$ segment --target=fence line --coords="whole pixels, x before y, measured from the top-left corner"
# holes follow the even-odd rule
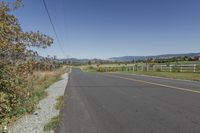
[[[170,72],[195,72],[193,73],[198,72],[200,72],[200,65],[192,64],[165,64],[157,65],[159,64],[154,65],[152,64],[138,65],[136,64],[132,66],[123,66],[107,67],[101,67],[101,66],[97,68],[97,71],[105,72],[112,71],[147,71],[147,72],[151,71]]]

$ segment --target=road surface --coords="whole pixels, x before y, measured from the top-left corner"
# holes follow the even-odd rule
[[[94,73],[87,73],[83,72],[79,69],[73,69],[69,79],[65,94],[68,98],[63,110],[61,112],[61,122],[59,127],[56,131],[56,133],[200,133],[200,83],[196,82],[183,81],[152,77],[133,75],[122,74]]]

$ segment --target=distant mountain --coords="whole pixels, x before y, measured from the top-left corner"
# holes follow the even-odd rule
[[[53,61],[64,62],[71,64],[88,64],[88,62],[95,63],[102,63],[119,62],[129,62],[133,60],[135,61],[142,60],[146,60],[150,58],[157,59],[167,59],[175,57],[184,57],[182,56],[196,57],[196,56],[200,57],[200,53],[185,53],[181,54],[167,54],[151,56],[130,56],[114,57],[110,58],[106,60],[100,59],[95,59],[97,58],[91,59],[81,59],[73,58],[61,59],[57,59]],[[37,56],[33,59],[37,61],[41,61],[46,58],[41,56]]]
[[[63,61],[68,63],[77,64],[88,64],[89,60],[91,63],[104,63],[109,62],[109,60],[95,59],[81,59],[73,58],[69,58],[67,59],[60,59],[60,61]]]
[[[200,56],[200,53],[186,53],[182,54],[166,54],[162,55],[148,56],[131,56],[115,57],[109,58],[110,61],[121,62],[125,62],[135,60],[135,61],[140,60],[146,60],[150,58],[157,59],[167,59],[175,57],[189,56],[191,57]]]
[[[69,62],[74,63],[86,63],[90,60],[88,59],[82,59],[72,58],[69,58],[65,59],[59,59],[62,61],[68,62],[71,63]]]

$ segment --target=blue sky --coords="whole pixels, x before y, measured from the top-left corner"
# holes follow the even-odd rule
[[[56,39],[52,47],[44,50],[37,49],[41,55],[56,55],[60,58],[67,56],[79,58],[101,58],[105,59],[109,57],[131,55],[153,55],[175,53],[200,52],[200,0],[46,0],[47,5],[60,38],[65,55],[61,51],[57,42]],[[53,31],[43,5],[42,0],[24,0],[24,7],[14,12],[14,13],[19,19],[25,32],[31,30],[36,31],[38,30],[55,38]]]

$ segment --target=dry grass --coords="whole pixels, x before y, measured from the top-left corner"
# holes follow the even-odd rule
[[[67,98],[63,95],[64,96],[61,96],[57,98],[57,102],[55,106],[55,107],[57,110],[61,110],[64,106],[64,103],[66,99]]]
[[[32,113],[34,110],[39,101],[44,98],[48,95],[46,91],[45,90],[51,85],[55,82],[62,79],[61,76],[63,74],[69,71],[69,68],[65,67],[61,67],[63,68],[59,68],[52,71],[35,71],[32,75],[28,75],[27,77],[29,89],[30,97],[25,103],[27,103],[19,107],[19,110],[15,111],[18,112],[17,115],[16,115],[11,118],[7,118],[9,119],[8,121],[9,125],[11,125],[20,117],[24,114],[28,113]],[[3,124],[2,126],[0,122],[0,133],[2,132]]]
[[[44,126],[44,131],[46,132],[50,132],[48,131],[54,130],[58,127],[60,119],[59,115],[57,116],[52,118],[51,121]]]
[[[32,77],[29,81],[30,81],[31,88],[33,89],[33,93],[31,94],[33,94],[31,99],[32,101],[32,103],[36,104],[42,99],[47,96],[47,92],[45,91],[49,86],[55,82],[60,80],[62,79],[61,76],[64,72],[65,73],[69,71],[69,69],[65,67],[61,68],[60,68],[53,71],[44,71],[34,72],[34,73]]]

